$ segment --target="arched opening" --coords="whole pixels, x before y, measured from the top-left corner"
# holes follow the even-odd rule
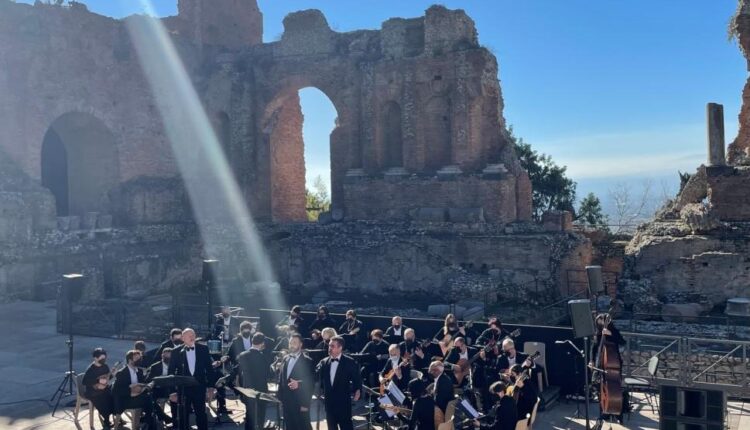
[[[278,97],[270,106],[267,113],[263,131],[269,135],[270,157],[271,218],[275,222],[294,222],[315,221],[321,212],[329,209],[331,200],[331,153],[330,138],[336,126],[337,112],[330,99],[321,91],[313,87],[306,87],[299,90],[291,90]]]
[[[398,103],[392,101],[385,104],[382,116],[382,130],[381,135],[383,140],[382,144],[385,150],[384,163],[385,168],[403,167],[403,147],[402,132],[401,109]]]
[[[115,139],[113,135],[103,123],[92,115],[77,112],[63,115],[53,122],[45,135],[42,145],[41,164],[41,174],[42,184],[52,192],[56,199],[56,205],[59,216],[82,215],[88,212],[99,212],[106,213],[110,211],[108,193],[117,183],[119,177]]]
[[[452,154],[451,143],[452,139],[451,118],[451,110],[450,101],[445,97],[434,97],[426,104],[424,117],[425,125],[424,143],[427,148],[427,166],[428,170],[436,170],[447,165],[452,164]]]

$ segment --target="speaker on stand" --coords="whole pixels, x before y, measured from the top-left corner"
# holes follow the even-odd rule
[[[584,379],[585,417],[586,425],[586,429],[590,430],[589,403],[590,384],[588,372],[588,366],[590,349],[589,344],[590,338],[594,335],[595,331],[593,319],[591,312],[591,302],[587,299],[581,299],[577,300],[572,300],[568,301],[568,305],[574,337],[578,339],[583,338],[584,342],[584,350],[582,355],[584,359],[583,367]]]
[[[63,330],[68,333],[68,339],[65,341],[68,348],[68,370],[60,384],[50,400],[50,402],[55,402],[52,414],[53,418],[63,397],[74,395],[73,386],[75,375],[73,368],[73,349],[74,345],[73,324],[73,302],[80,300],[82,294],[84,277],[82,274],[67,274],[63,276],[58,292],[58,296],[63,306],[63,315],[62,322]]]

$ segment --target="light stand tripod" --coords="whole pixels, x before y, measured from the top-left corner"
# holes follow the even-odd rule
[[[66,285],[65,280],[61,287],[60,294],[64,300],[66,308],[65,309],[67,320],[65,325],[68,333],[68,339],[65,341],[68,348],[68,370],[60,384],[50,400],[50,403],[55,401],[52,413],[53,418],[62,400],[65,397],[74,395],[73,386],[74,379],[76,375],[73,369],[73,349],[74,345],[73,324],[73,312],[72,295],[70,291],[70,285]],[[82,277],[82,275],[65,275],[66,280],[72,277]]]
[[[584,350],[579,349],[574,343],[569,340],[562,341],[558,341],[555,343],[566,343],[572,347],[580,357],[584,359],[583,369],[584,367],[584,387],[585,409],[585,426],[586,430],[591,430],[589,412],[589,400],[590,386],[588,374],[589,337],[584,337]],[[578,404],[577,405],[576,416],[570,418],[565,427],[567,428],[570,422],[574,417],[580,417],[580,410]],[[578,373],[577,359],[576,362],[576,376]]]

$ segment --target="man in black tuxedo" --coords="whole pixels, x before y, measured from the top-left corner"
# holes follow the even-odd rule
[[[327,426],[329,430],[353,430],[352,415],[352,396],[355,402],[360,399],[362,382],[358,365],[352,358],[343,355],[344,339],[338,335],[331,339],[328,350],[329,356],[320,361],[317,367],[317,371],[325,400],[325,407]]]
[[[266,346],[266,339],[263,333],[257,331],[252,338],[252,345],[250,349],[240,354],[237,358],[237,365],[234,372],[239,372],[240,382],[240,386],[244,388],[249,388],[259,392],[268,393],[268,381],[271,374],[270,362],[268,360],[267,355],[262,352]],[[249,430],[253,430],[257,428],[262,428],[265,421],[265,417],[266,403],[255,399],[247,398],[243,397],[246,409],[244,429]]]
[[[208,422],[205,407],[206,394],[213,390],[212,383],[215,377],[214,366],[207,346],[195,343],[196,335],[193,329],[187,328],[182,333],[183,345],[174,350],[168,368],[168,375],[191,376],[197,381],[198,385],[183,388],[185,398],[183,404],[187,410],[182,410],[179,421],[181,428],[187,429],[188,411],[192,408],[196,417],[196,423],[199,430],[207,430]],[[170,394],[170,400],[177,401],[177,393]]]
[[[453,384],[451,380],[444,372],[444,366],[442,362],[438,361],[433,361],[429,367],[429,372],[435,385],[433,398],[434,396],[435,405],[439,407],[444,413],[449,402],[454,399]]]
[[[286,430],[311,430],[310,408],[315,382],[313,370],[313,360],[302,350],[303,339],[300,334],[293,334],[289,340],[289,353],[282,362],[278,379],[278,397],[282,404],[286,426]]]

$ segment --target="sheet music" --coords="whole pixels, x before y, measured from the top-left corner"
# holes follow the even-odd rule
[[[393,399],[397,402],[398,406],[403,404],[405,399],[405,395],[402,392],[393,381],[390,381],[388,386],[387,389],[389,391],[389,395],[393,396]]]
[[[461,399],[460,404],[461,409],[471,418],[474,419],[478,418],[480,414],[479,413],[466,399]]]
[[[382,396],[378,398],[378,401],[380,405],[393,405],[393,404],[391,400],[388,396]],[[389,419],[393,418],[397,415],[395,411],[389,408],[385,408],[383,409]]]

